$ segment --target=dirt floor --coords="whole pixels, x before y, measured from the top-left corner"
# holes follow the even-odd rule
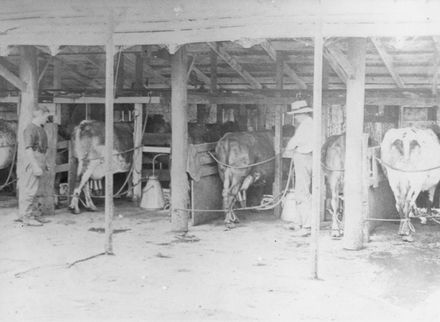
[[[341,241],[330,239],[328,229],[321,232],[320,244],[319,281],[310,279],[311,263],[309,255],[309,238],[295,237],[283,227],[284,223],[274,219],[272,215],[259,213],[241,215],[242,223],[234,230],[225,230],[222,221],[191,228],[188,238],[182,239],[170,232],[169,219],[165,213],[146,213],[128,204],[118,204],[114,226],[118,233],[114,235],[114,256],[100,256],[68,267],[69,263],[101,253],[103,249],[103,213],[85,213],[75,216],[61,210],[43,227],[22,227],[13,221],[16,210],[13,202],[2,201],[0,211],[0,321],[103,321],[216,320],[307,321],[320,320],[351,321],[355,320],[376,321],[437,321],[440,314],[440,225],[415,225],[417,230],[416,241],[410,244],[402,242],[396,234],[398,226],[392,222],[377,228],[366,248],[356,252],[343,250]]]

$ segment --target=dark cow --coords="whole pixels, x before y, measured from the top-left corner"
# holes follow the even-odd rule
[[[335,135],[329,137],[324,144],[321,150],[321,160],[324,173],[326,177],[327,191],[331,201],[329,210],[332,216],[332,231],[331,233],[332,237],[341,237],[343,229],[341,221],[339,219],[339,214],[343,213],[340,200],[341,195],[343,191],[344,179],[345,149],[346,145],[345,138],[345,134]]]
[[[332,216],[332,228],[331,237],[341,237],[343,233],[343,222],[339,218],[343,213],[341,195],[343,194],[344,184],[344,170],[345,162],[346,140],[345,132],[344,134],[330,136],[323,145],[321,151],[321,157],[322,167],[326,178],[327,192],[330,198],[330,207],[329,211]],[[376,144],[375,140],[369,139],[368,146],[370,147]]]
[[[7,180],[8,180],[11,169],[14,165],[13,162],[16,151],[16,137],[17,123],[3,120],[0,120],[0,177],[5,179],[0,180],[0,189],[8,184]]]
[[[90,120],[91,121],[83,121],[74,129],[72,137],[73,149],[73,156],[78,159],[77,182],[69,208],[75,213],[79,213],[78,201],[81,191],[84,191],[86,208],[93,210],[97,210],[91,198],[89,187],[87,183],[90,178],[95,180],[102,179],[105,175],[106,166],[104,161],[105,149],[105,126],[103,122]],[[122,123],[114,125],[113,165],[112,172],[115,173],[128,172],[131,166],[133,142],[133,130],[130,125]]]
[[[401,219],[401,224],[399,229],[399,233],[405,241],[413,241],[412,235],[414,230],[410,222],[409,216],[413,213],[417,213],[416,200],[421,191],[429,191],[429,199],[428,212],[433,201],[434,193],[436,186],[440,179],[440,144],[438,138],[432,129],[406,128],[392,129],[386,132],[381,145],[381,153],[382,165],[387,176],[391,188],[395,197],[396,207]]]
[[[231,228],[239,221],[232,209],[234,204],[237,199],[241,201],[245,200],[244,195],[250,186],[263,188],[267,187],[271,188],[274,177],[274,163],[273,159],[274,155],[273,136],[271,132],[237,132],[235,133],[228,133],[223,136],[217,144],[215,152],[218,160],[218,168],[220,177],[223,182],[223,208],[226,212],[225,221],[226,226]],[[255,164],[261,162],[261,164],[253,166]],[[263,161],[270,160],[266,162]]]

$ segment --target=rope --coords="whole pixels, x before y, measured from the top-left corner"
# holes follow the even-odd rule
[[[228,167],[234,169],[245,169],[247,168],[256,166],[267,163],[273,160],[283,153],[284,151],[284,150],[280,152],[269,158],[265,160],[250,164],[243,166],[233,166],[225,163],[217,159],[212,152],[208,151],[208,154],[219,164],[223,166]]]
[[[399,172],[408,173],[417,173],[428,172],[434,170],[440,169],[440,165],[438,166],[433,167],[424,169],[400,169],[393,166],[389,164],[377,157],[374,158],[380,163],[386,167]]]
[[[345,172],[345,169],[336,169],[328,168],[325,164],[321,162],[321,167],[325,170],[332,172]]]

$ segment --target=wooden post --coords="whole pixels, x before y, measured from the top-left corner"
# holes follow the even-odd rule
[[[134,151],[133,158],[133,173],[132,177],[133,187],[133,201],[137,202],[141,200],[142,190],[141,182],[142,174],[142,149],[139,148]],[[134,105],[134,147],[136,148],[142,146],[142,142],[143,132],[142,134],[143,126],[143,105],[138,103]]]
[[[118,65],[117,78],[117,83],[116,88],[117,86],[117,92],[119,92],[119,93],[123,90],[125,77],[124,62],[124,55],[122,51],[122,50],[118,53],[117,57],[118,57],[117,67]]]
[[[111,31],[105,47],[106,53],[106,68],[105,109],[105,186],[105,254],[113,254],[112,239],[112,235],[113,231],[112,222],[114,214],[113,191],[113,174],[112,170],[113,152],[114,113],[113,115],[114,91],[114,52],[115,50],[113,40],[113,32]],[[109,25],[113,25],[111,21]]]
[[[210,53],[210,90],[211,94],[216,94],[217,92],[217,54],[211,48]],[[216,119],[216,123],[220,123],[219,120],[218,115],[218,108],[217,104],[211,104],[210,109],[210,115],[214,114],[217,116]]]
[[[186,171],[187,161],[188,132],[187,123],[187,56],[186,49],[183,45],[171,58],[171,85],[172,90],[171,99],[172,146],[171,151],[172,160],[171,165],[171,214],[172,230],[179,232],[188,232],[188,212],[183,209],[188,209],[189,191],[189,185]]]
[[[320,211],[322,195],[321,194],[321,153],[322,139],[321,134],[322,128],[322,84],[323,62],[323,39],[320,33],[315,38],[314,52],[313,103],[313,146],[312,179],[312,207],[311,230],[311,245],[312,267],[312,279],[318,279],[318,266],[319,244],[320,218],[321,210]]]
[[[258,122],[257,129],[258,131],[262,131],[266,129],[266,119],[267,105],[263,104],[260,104],[257,106],[258,110]]]
[[[42,182],[40,192],[39,191],[40,196],[39,200],[41,204],[41,210],[42,214],[49,215],[54,215],[55,211],[54,204],[55,206],[55,191],[54,187],[55,183],[55,169],[56,165],[57,143],[58,125],[55,123],[51,123],[44,126],[48,139],[48,149],[46,153],[46,162],[48,166],[48,170],[41,178]]]
[[[283,105],[277,105],[275,108],[275,125],[274,148],[276,157],[275,158],[275,172],[273,188],[273,196],[277,197],[280,195],[282,188],[282,158],[281,154],[282,146],[282,121]],[[276,51],[276,89],[283,89],[283,68],[284,62],[280,53]],[[281,206],[279,205],[274,208],[274,214],[277,218],[281,218]]]
[[[91,104],[87,103],[85,105],[85,120],[90,120],[91,118]]]
[[[354,250],[360,250],[363,246],[363,236],[362,232],[363,222],[362,213],[363,189],[362,185],[363,179],[363,175],[359,168],[363,164],[362,155],[363,122],[364,118],[365,74],[366,44],[366,38],[354,38],[349,40],[348,51],[348,58],[354,70],[354,76],[347,80],[346,115],[346,146],[344,194],[345,204],[344,214],[345,222],[343,245],[345,249]]]
[[[18,186],[18,196],[19,200],[23,197],[22,193],[24,189],[22,189],[26,183],[21,181],[21,174],[25,171],[24,167],[25,155],[23,137],[24,130],[28,124],[30,124],[32,120],[32,113],[38,103],[38,83],[37,60],[36,48],[32,46],[20,46],[19,49],[20,54],[19,75],[21,80],[28,85],[21,93],[21,98],[19,107],[18,126],[18,149],[17,164]],[[23,208],[18,210],[20,213],[24,212]],[[18,207],[21,207],[20,202]]]
[[[135,54],[135,88],[138,89],[142,89],[143,85],[143,52],[140,52]]]

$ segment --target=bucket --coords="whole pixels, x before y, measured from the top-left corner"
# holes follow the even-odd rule
[[[144,209],[153,210],[163,209],[165,205],[162,189],[160,183],[157,176],[150,176],[148,181],[142,192],[142,197],[140,207]]]
[[[297,214],[298,210],[297,209],[294,190],[289,190],[286,195],[283,201],[283,208],[281,216],[281,219],[285,221],[291,222],[295,221],[295,218],[297,218]]]

